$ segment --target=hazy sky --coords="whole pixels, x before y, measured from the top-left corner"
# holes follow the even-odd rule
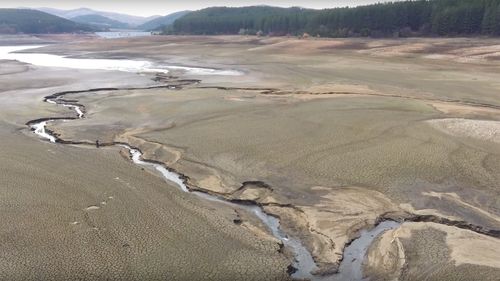
[[[232,0],[175,0],[89,0],[85,1],[77,0],[0,0],[0,7],[5,8],[30,7],[47,7],[65,9],[73,9],[83,7],[87,7],[93,9],[144,16],[159,15],[165,15],[172,12],[183,10],[195,10],[211,6],[237,6],[260,5],[283,6],[281,7],[298,6],[312,8],[328,8],[342,6],[353,6],[381,2],[385,0]]]

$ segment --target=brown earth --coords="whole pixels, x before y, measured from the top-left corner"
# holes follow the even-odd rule
[[[87,119],[70,122],[58,122],[50,127],[65,139],[80,140],[126,141],[140,147],[148,158],[164,162],[189,177],[190,187],[224,195],[231,199],[254,201],[265,206],[267,212],[280,216],[285,230],[293,236],[300,238],[310,250],[324,272],[337,268],[345,245],[355,237],[358,230],[375,224],[379,217],[389,212],[398,220],[409,214],[430,214],[492,229],[500,229],[499,213],[500,145],[485,136],[500,119],[498,63],[488,58],[497,54],[498,39],[425,39],[391,40],[345,39],[340,40],[237,37],[160,37],[111,40],[93,40],[80,45],[76,43],[44,48],[44,52],[73,55],[77,57],[142,58],[173,64],[241,70],[246,74],[239,77],[207,76],[187,76],[181,72],[174,73],[186,78],[202,79],[202,84],[187,86],[180,90],[157,89],[153,90],[112,91],[89,95],[84,93],[70,96],[86,106]],[[482,269],[488,277],[495,273],[489,255],[486,261],[474,265],[475,270],[458,270],[463,264],[447,264],[440,276],[469,278]],[[409,261],[410,271],[401,273],[402,265],[383,258],[391,272],[379,273],[370,268],[367,273],[410,278],[425,265]],[[475,130],[457,129],[465,135],[433,126],[457,119],[472,125]],[[427,247],[425,235],[410,247],[398,248],[400,255],[416,248],[432,256],[434,249]],[[241,187],[248,181],[265,182],[270,188],[251,186]],[[463,251],[455,251],[454,258],[470,264]],[[448,246],[442,238],[431,244],[443,248]],[[48,105],[39,105],[49,110],[58,110]],[[373,268],[382,270],[385,265],[376,264]]]

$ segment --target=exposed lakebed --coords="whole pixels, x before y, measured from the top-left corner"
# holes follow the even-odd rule
[[[244,209],[252,213],[266,225],[275,238],[279,239],[285,246],[293,250],[296,261],[294,266],[297,270],[292,276],[296,278],[304,278],[316,280],[357,280],[363,280],[362,267],[362,262],[368,247],[377,236],[384,231],[398,226],[397,222],[383,222],[372,230],[362,232],[360,237],[345,249],[343,261],[338,275],[319,277],[311,274],[317,267],[311,255],[299,240],[288,237],[280,228],[279,219],[264,212],[261,206],[235,203],[230,202],[221,197],[199,192],[191,192],[185,183],[184,177],[161,164],[143,159],[141,151],[126,144],[118,143],[113,145],[127,149],[133,162],[138,165],[158,171],[167,181],[173,183],[185,192],[190,192],[207,200],[216,201],[224,204],[228,204],[235,208]],[[132,72],[168,72],[169,67],[164,65],[160,68],[156,65],[146,61],[128,60],[94,59],[85,59],[67,58],[55,55],[24,53],[10,53],[26,49],[26,46],[0,47],[0,59],[7,59],[16,60],[40,66],[77,68],[82,69],[91,69],[114,70]],[[65,118],[56,117],[30,123],[30,127],[37,135],[54,143],[58,141],[58,137],[46,129],[47,123]],[[241,72],[230,70],[220,70],[201,68],[190,68],[175,66],[170,66],[171,69],[182,69],[188,73],[202,75],[240,75]],[[70,108],[76,112],[76,118],[66,118],[70,120],[84,118],[84,107],[54,99],[46,98],[45,102]]]
[[[258,205],[240,204],[231,202],[217,196],[195,191],[191,191],[186,184],[183,176],[163,165],[152,161],[144,160],[142,157],[143,153],[139,149],[123,143],[117,143],[112,146],[128,149],[132,162],[138,165],[155,170],[160,173],[165,180],[170,183],[174,183],[183,192],[191,193],[204,199],[229,205],[235,208],[244,209],[253,214],[267,226],[274,237],[278,239],[287,247],[291,248],[295,255],[295,262],[294,267],[296,271],[293,276],[297,278],[308,278],[312,279],[315,277],[310,273],[317,268],[312,257],[305,247],[297,240],[289,237],[281,231],[280,226],[279,219],[264,212],[262,208]],[[46,129],[48,122],[59,120],[64,120],[64,118],[56,118],[30,123],[29,124],[35,134],[53,143],[60,141],[58,138]],[[45,101],[49,103],[59,105],[73,109],[78,118],[69,118],[66,120],[82,119],[84,116],[82,108],[73,104],[69,104],[52,99],[46,97]]]

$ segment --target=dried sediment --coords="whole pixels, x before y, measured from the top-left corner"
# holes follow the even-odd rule
[[[498,257],[500,257],[500,239],[481,234],[473,231],[443,224],[431,222],[405,222],[399,228],[385,232],[370,246],[365,265],[365,273],[378,280],[414,280],[418,279],[437,280],[456,280],[459,276],[465,280],[494,280],[500,272],[500,265]],[[420,266],[424,266],[425,270],[415,270]],[[451,276],[449,269],[453,272]]]

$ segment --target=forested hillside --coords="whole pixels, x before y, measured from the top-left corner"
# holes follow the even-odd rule
[[[81,24],[43,12],[35,10],[23,9],[0,9],[0,34],[4,34],[25,33],[29,34],[50,33],[63,33],[86,32],[94,31],[95,29],[87,25]]]
[[[469,35],[500,35],[500,0],[416,0],[363,6],[352,8],[339,8],[320,10],[316,10],[297,8],[281,8],[261,6],[238,8],[217,7],[205,9],[190,13],[175,21],[173,26],[165,33],[186,34],[239,34],[300,35],[307,33],[313,36],[335,37],[366,36],[380,37],[385,36],[420,36],[433,35],[446,36]]]

